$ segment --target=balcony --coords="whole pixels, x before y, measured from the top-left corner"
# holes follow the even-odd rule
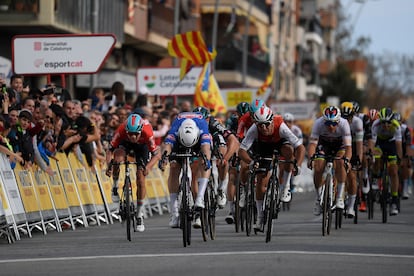
[[[236,72],[242,74],[243,72],[243,63],[242,65],[243,57],[243,53],[241,49],[233,46],[228,47],[221,47],[217,49],[216,66],[216,71],[231,71]],[[247,76],[263,82],[266,77],[268,71],[269,73],[270,65],[265,60],[258,58],[253,55],[249,53],[247,60],[248,65],[247,68]]]

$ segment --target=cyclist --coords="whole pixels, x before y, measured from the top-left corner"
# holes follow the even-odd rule
[[[316,158],[314,159],[315,153],[321,153],[327,155],[333,155],[339,158],[334,160],[335,176],[338,183],[336,197],[336,207],[343,209],[344,207],[344,202],[343,198],[345,181],[346,181],[346,174],[352,153],[351,140],[351,133],[349,124],[347,120],[341,117],[341,113],[339,108],[335,106],[329,106],[324,109],[322,116],[317,119],[314,123],[310,137],[308,149],[308,156],[311,157],[308,164],[309,168],[314,169],[314,182],[316,193],[315,205],[314,210],[314,215],[319,216],[322,212],[320,202],[324,185],[322,177],[325,166],[325,160]]]
[[[245,134],[248,130],[254,123],[254,113],[258,110],[265,105],[264,101],[259,99],[254,99],[251,103],[249,107],[249,111],[244,113],[239,119],[238,124],[237,136],[239,140],[243,140]],[[249,169],[248,167],[248,163],[245,163],[241,158],[240,167],[240,186],[244,187],[247,182]],[[245,189],[242,187],[240,196],[239,205],[242,209],[245,204],[245,192],[244,194]]]
[[[116,130],[106,154],[106,159],[108,166],[106,173],[109,178],[112,175],[114,183],[112,194],[114,203],[119,201],[118,188],[118,183],[120,168],[116,163],[125,161],[128,155],[134,156],[137,163],[136,178],[137,192],[136,190],[137,202],[137,211],[136,215],[137,219],[137,231],[142,232],[146,229],[145,228],[143,219],[144,215],[144,201],[146,194],[145,177],[160,158],[159,148],[156,146],[153,134],[153,129],[151,125],[148,121],[144,120],[137,114],[131,114]]]
[[[283,119],[285,123],[289,128],[295,135],[299,139],[300,143],[304,144],[303,143],[303,133],[301,129],[298,125],[294,124],[295,120],[295,118],[293,114],[288,112],[283,115]],[[292,176],[291,179],[290,183],[295,183],[295,176]],[[291,190],[294,190],[294,187],[291,187]]]
[[[403,155],[402,144],[401,129],[398,121],[394,119],[394,115],[390,107],[384,107],[379,112],[379,118],[372,124],[372,136],[369,142],[369,148],[374,155],[375,156],[379,156],[384,155],[388,160],[388,165],[387,169],[390,179],[392,200],[391,202],[390,215],[397,215],[399,211],[397,206],[398,198],[399,178],[398,173],[398,163],[401,159]],[[380,177],[382,165],[382,159],[374,161],[373,178],[373,183],[372,185],[373,189],[378,187],[377,180]]]
[[[266,171],[257,174],[256,194],[257,222],[254,229],[261,230],[263,227],[263,221],[264,217],[263,210],[263,201],[269,179],[271,174],[269,161],[260,161],[259,164],[255,164],[255,161],[250,157],[249,150],[253,150],[253,154],[256,154],[261,157],[272,157],[273,150],[277,149],[282,157],[287,161],[291,161],[295,158],[298,167],[295,168],[294,174],[299,174],[299,170],[300,166],[303,161],[305,152],[305,148],[298,138],[296,137],[283,121],[282,116],[277,115],[275,116],[269,107],[263,106],[254,113],[253,117],[255,122],[248,131],[240,146],[239,156],[250,168],[254,167],[258,167]],[[291,198],[289,187],[290,177],[294,168],[293,163],[286,163],[284,167],[281,200],[284,202],[289,202]],[[256,142],[255,146],[252,145]]]
[[[198,169],[197,174],[193,175],[191,179],[197,179],[198,185],[192,185],[192,190],[195,200],[194,208],[195,212],[193,227],[197,228],[201,228],[200,212],[204,205],[204,194],[207,187],[208,181],[210,175],[211,161],[211,145],[212,141],[211,136],[208,131],[208,125],[202,114],[191,112],[184,112],[178,114],[171,127],[163,143],[163,156],[159,163],[160,170],[164,170],[169,160],[170,162],[170,171],[168,181],[168,186],[170,195],[171,209],[171,214],[169,226],[173,228],[179,228],[178,194],[179,190],[179,178],[182,164],[179,163],[179,159],[169,155],[173,152],[176,153],[182,153],[191,148],[192,152],[197,153],[201,152],[205,155],[207,162],[198,162]]]
[[[225,218],[225,220],[228,224],[232,224],[234,221],[235,208],[234,201],[236,190],[236,185],[239,185],[239,183],[235,183],[237,176],[238,172],[236,167],[239,166],[239,160],[236,151],[231,158],[229,164],[229,184],[227,190],[227,204],[228,214]],[[250,104],[246,102],[240,102],[236,107],[236,113],[231,115],[227,127],[232,132],[236,133],[238,128],[238,120],[245,114],[249,112],[250,108]]]
[[[403,158],[400,165],[401,172],[402,186],[402,199],[409,199],[408,188],[409,180],[411,168],[411,133],[406,123],[402,121],[401,114],[396,112],[394,115],[394,119],[400,123],[402,139],[402,144]]]
[[[229,167],[228,163],[233,154],[238,150],[239,146],[239,142],[234,133],[233,133],[225,127],[220,124],[218,120],[211,116],[209,110],[204,107],[199,106],[194,109],[193,112],[198,112],[202,114],[203,118],[207,121],[209,133],[212,135],[213,143],[212,147],[213,151],[213,155],[217,155],[218,160],[217,164],[218,174],[217,201],[219,208],[222,209],[226,206],[226,195],[228,187],[228,171]]]
[[[363,137],[364,133],[363,128],[363,123],[361,119],[357,115],[354,111],[353,104],[352,102],[343,102],[341,105],[341,116],[349,122],[352,138],[352,157],[350,161],[352,167],[357,170],[350,170],[347,175],[346,188],[348,194],[347,215],[349,218],[353,218],[355,215],[354,207],[356,198],[357,188],[357,179],[356,175],[359,171],[361,167],[361,163],[363,150]]]

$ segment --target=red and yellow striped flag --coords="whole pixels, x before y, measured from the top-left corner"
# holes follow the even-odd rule
[[[213,60],[217,54],[215,50],[213,52],[209,52],[200,31],[192,31],[181,34],[175,35],[173,39],[168,43],[168,51],[170,55],[175,57],[182,58],[182,61],[180,73],[180,80],[184,77],[186,73],[190,70],[192,65],[203,65]]]
[[[211,72],[210,63],[206,63],[203,68],[198,79],[194,96],[194,106],[203,106],[209,109],[214,117],[218,113],[225,113],[227,110],[226,106],[220,92],[220,90],[216,80],[214,76]]]
[[[257,90],[256,95],[257,96],[259,96],[264,95],[267,89],[272,82],[273,81],[273,77],[274,71],[273,73],[273,68],[270,68],[270,70],[264,82],[261,87]]]

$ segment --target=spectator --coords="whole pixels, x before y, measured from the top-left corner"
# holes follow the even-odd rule
[[[181,112],[192,112],[192,106],[190,102],[191,101],[184,100],[186,101],[181,102],[180,108],[181,110]]]
[[[30,111],[23,108],[19,113],[18,119],[18,123],[13,127],[8,136],[10,143],[13,147],[14,152],[20,152],[23,159],[23,165],[25,169],[30,169],[34,161],[34,150],[33,146],[32,137],[29,132],[28,129],[30,126],[32,119],[32,115]]]

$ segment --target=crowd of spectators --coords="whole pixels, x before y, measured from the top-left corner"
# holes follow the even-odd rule
[[[93,88],[87,100],[81,101],[72,98],[69,92],[50,83],[41,89],[28,87],[23,87],[23,76],[13,75],[9,84],[0,78],[0,84],[2,88],[1,99],[0,130],[0,151],[8,155],[13,168],[17,161],[27,170],[35,164],[51,175],[53,173],[49,161],[58,151],[68,153],[73,152],[82,160],[79,154],[84,153],[89,167],[93,167],[94,162],[98,160],[105,160],[105,154],[114,133],[120,124],[126,120],[129,114],[136,113],[149,121],[153,126],[156,143],[160,145],[169,128],[171,122],[179,112],[192,110],[194,106],[188,101],[184,101],[177,105],[164,103],[159,97],[149,95],[147,87],[140,87],[138,96],[133,104],[124,104],[122,95],[123,85],[119,82],[114,83],[109,94],[102,88]]]

